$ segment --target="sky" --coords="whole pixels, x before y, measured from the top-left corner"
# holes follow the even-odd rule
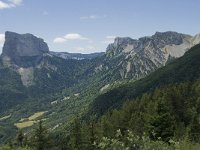
[[[187,34],[194,35],[200,32],[200,0],[0,0],[0,54],[4,41],[4,35],[5,31],[13,31],[21,34],[28,33],[34,34],[36,36],[44,39],[47,43],[51,51],[61,52],[82,53],[88,53],[105,51],[108,44],[113,42],[115,37],[130,37],[136,39],[144,36],[148,36],[152,35],[156,32],[174,31]]]

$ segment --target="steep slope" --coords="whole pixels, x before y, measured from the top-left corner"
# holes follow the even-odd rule
[[[144,37],[137,40],[129,38],[116,38],[114,42],[107,47],[106,55],[109,62],[115,61],[115,66],[108,66],[109,70],[111,68],[117,71],[115,72],[120,75],[122,79],[130,78],[137,79],[145,76],[159,68],[165,65],[168,60],[172,58],[177,58],[182,56],[188,49],[197,44],[200,43],[200,38],[198,38],[198,35],[194,37],[187,35],[174,32],[157,32],[152,36],[148,37]],[[103,66],[107,66],[104,63]]]
[[[0,113],[4,112],[6,110],[11,106],[15,106],[15,105],[20,103],[27,99],[26,90],[22,84],[20,78],[20,77],[16,72],[11,70],[7,68],[1,68],[0,71],[0,91]]]
[[[36,37],[31,34],[23,34],[23,35],[12,32],[7,31],[5,34],[5,41],[2,53],[3,62],[6,64],[11,64],[16,65],[20,67],[30,67],[35,66],[40,63],[41,60],[43,55],[49,52],[49,49],[47,45],[43,40],[44,39],[38,38]]]
[[[146,92],[151,91],[157,87],[159,87],[165,85],[178,83],[186,81],[192,81],[198,79],[200,76],[200,61],[199,63],[200,55],[200,45],[196,45],[190,50],[182,57],[169,64],[164,67],[159,69],[145,78],[141,79],[137,81],[122,85],[122,86],[113,89],[97,97],[91,107],[90,113],[92,112],[98,115],[102,114],[108,111],[109,109],[120,106],[124,101],[128,99],[132,99],[142,95],[142,93]]]
[[[48,48],[47,44],[41,39],[34,36],[30,34],[19,34],[12,32],[5,32],[5,43],[3,48],[3,52],[0,58],[0,90],[0,107],[3,109],[0,109],[0,113],[4,112],[9,109],[17,105],[29,100],[35,99],[34,101],[38,103],[37,100],[43,98],[41,97],[46,97],[47,93],[50,97],[57,93],[61,93],[63,89],[71,87],[78,83],[82,78],[87,78],[90,72],[87,72],[87,70],[91,65],[90,60],[67,60],[51,55]],[[44,104],[52,100],[51,99],[47,98],[44,100]]]

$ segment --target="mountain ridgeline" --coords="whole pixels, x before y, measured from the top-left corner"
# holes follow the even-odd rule
[[[79,115],[88,118],[93,114],[99,117],[114,108],[118,108],[123,104],[125,100],[132,100],[146,92],[150,92],[159,87],[171,84],[189,81],[194,81],[199,78],[200,74],[199,62],[200,54],[200,35],[193,36],[172,32],[156,32],[153,36],[143,37],[138,39],[124,38],[117,37],[113,43],[109,44],[105,53],[81,54],[54,52],[49,51],[48,45],[42,39],[30,34],[20,34],[12,32],[6,32],[4,45],[0,60],[0,116],[4,119],[0,119],[0,126],[4,129],[0,133],[0,141],[4,142],[16,133],[17,129],[16,122],[23,122],[23,118],[27,118],[33,114],[40,111],[45,112],[45,123],[55,135],[66,134],[68,135],[75,116]],[[34,125],[20,128],[28,134]],[[13,134],[8,135],[4,132],[12,131]],[[63,133],[63,129],[68,130]],[[8,119],[4,118],[9,115]]]
[[[95,99],[91,107],[93,111],[89,113],[95,112],[96,115],[101,115],[109,111],[122,105],[124,101],[137,98],[138,97],[142,96],[143,93],[149,92],[154,90],[157,88],[168,85],[181,83],[184,82],[193,82],[200,78],[200,64],[199,60],[200,56],[200,45],[196,45],[187,52],[186,52],[184,56],[175,60],[164,67],[156,70],[156,71],[152,73],[148,76],[142,79],[125,84],[115,88],[103,94],[102,94]]]
[[[5,42],[2,53],[1,57],[4,68],[5,67],[11,68],[18,72],[21,76],[22,83],[26,86],[34,85],[34,79],[38,78],[34,75],[35,69],[41,70],[45,68],[54,72],[59,68],[63,70],[58,74],[61,74],[65,72],[69,72],[67,62],[72,63],[70,64],[72,71],[71,70],[72,75],[77,76],[73,73],[73,68],[83,70],[84,73],[97,74],[101,72],[111,72],[111,74],[115,76],[114,80],[129,79],[138,79],[145,76],[159,68],[163,66],[171,59],[180,57],[189,49],[200,42],[200,36],[198,35],[193,37],[188,35],[181,34],[174,32],[163,32],[165,33],[156,32],[154,36],[148,37],[144,37],[137,40],[129,38],[116,38],[113,44],[109,44],[107,48],[106,53],[82,54],[75,54],[54,52],[50,52],[48,47],[46,43],[41,39],[34,36],[30,34],[25,34],[21,35],[16,33],[10,32],[5,32]],[[83,63],[81,62],[87,62],[82,64],[86,66],[86,67],[77,66]],[[58,63],[63,63],[64,68],[60,68],[62,66]],[[54,65],[52,61],[57,61]],[[75,67],[76,63],[79,64]],[[70,78],[68,74],[66,75]],[[85,77],[81,77],[82,79]],[[63,58],[65,59],[58,59]],[[75,61],[80,60],[82,61]]]
[[[88,54],[75,53],[61,52],[49,52],[53,55],[64,59],[74,59],[78,60],[89,59],[93,59],[97,57],[99,57],[105,54],[103,53],[105,52],[100,52]]]
[[[156,32],[154,36],[148,37],[144,37],[137,40],[136,40],[129,38],[116,38],[113,44],[110,44],[107,48],[106,56],[112,60],[114,59],[118,59],[117,62],[117,68],[122,78],[132,78],[137,79],[145,76],[151,72],[156,70],[158,68],[163,66],[172,58],[177,58],[183,56],[184,53],[193,46],[197,44],[200,40],[198,35],[194,37],[188,35],[176,33],[177,32],[163,32],[165,33]]]

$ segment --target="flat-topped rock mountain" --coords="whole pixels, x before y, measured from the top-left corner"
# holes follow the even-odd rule
[[[3,47],[2,56],[4,59],[4,61],[9,61],[13,64],[20,67],[29,67],[34,66],[38,64],[42,58],[43,54],[48,53],[49,51],[48,45],[44,42],[44,40],[35,36],[31,34],[20,34],[12,32],[8,32],[8,30],[5,34],[5,42]]]

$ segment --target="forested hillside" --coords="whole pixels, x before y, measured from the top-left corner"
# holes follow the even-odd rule
[[[96,115],[105,113],[106,112],[110,109],[120,106],[125,100],[129,100],[138,97],[136,96],[141,96],[144,92],[148,92],[153,90],[156,88],[164,86],[164,85],[173,84],[179,83],[187,81],[193,81],[199,78],[200,76],[200,64],[199,60],[200,56],[200,45],[196,45],[198,46],[195,46],[190,50],[182,57],[176,60],[175,60],[166,66],[162,68],[159,69],[145,78],[125,84],[121,86],[115,88],[103,94],[96,98],[94,102],[91,106],[91,114],[93,111]]]
[[[98,97],[91,107],[96,113],[90,114],[86,113],[87,118],[79,115],[71,119],[71,123],[64,124],[55,130],[47,130],[46,125],[43,121],[39,121],[39,125],[34,127],[36,129],[25,135],[18,133],[16,142],[12,142],[6,147],[29,147],[34,149],[41,145],[43,148],[60,149],[104,149],[133,149],[150,150],[155,148],[160,149],[190,149],[195,150],[199,148],[200,130],[200,125],[199,121],[200,111],[200,96],[199,92],[200,82],[200,66],[199,62],[200,54],[200,45],[196,45],[182,57],[176,60],[148,76],[138,81],[122,84],[122,85],[108,91]],[[19,135],[23,136],[20,142]],[[43,139],[38,141],[37,137]],[[24,131],[17,131],[20,133]]]

